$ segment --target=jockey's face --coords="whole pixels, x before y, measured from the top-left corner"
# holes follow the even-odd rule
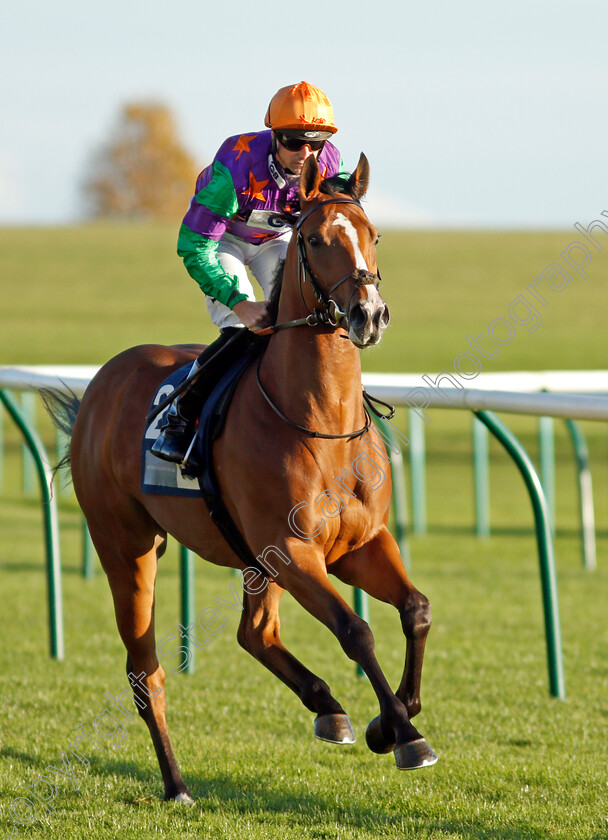
[[[296,151],[292,151],[286,148],[281,142],[278,137],[276,156],[283,169],[298,175],[300,174],[305,160],[312,154],[317,158],[321,150],[312,151],[310,145],[306,144]]]

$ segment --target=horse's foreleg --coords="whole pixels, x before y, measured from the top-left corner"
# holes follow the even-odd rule
[[[291,689],[300,699],[304,706],[315,714],[315,734],[318,738],[335,743],[354,743],[355,736],[348,717],[339,702],[333,697],[327,684],[304,666],[285,648],[280,639],[279,601],[284,590],[275,583],[270,583],[263,593],[253,595],[245,593],[244,607],[237,637],[240,645]]]
[[[405,704],[410,719],[421,710],[420,689],[423,660],[426,640],[431,624],[431,610],[429,600],[413,586],[404,568],[396,541],[385,529],[377,538],[358,550],[345,555],[331,567],[331,571],[342,581],[362,589],[377,599],[393,605],[399,612],[403,631],[406,638],[406,655],[403,676],[395,695]],[[389,737],[378,718],[370,724],[367,735],[369,746],[377,751],[387,751],[391,749]]]
[[[426,641],[431,624],[431,608],[428,599],[413,586],[404,567],[396,542],[386,528],[379,536],[358,550],[345,555],[330,568],[331,572],[344,582],[364,590],[374,598],[393,605],[399,612],[403,631],[406,638],[406,656],[403,676],[396,694],[406,705],[410,718],[418,714],[421,708],[420,689],[423,660]]]
[[[96,538],[95,528],[90,530],[111,588],[119,632],[128,653],[127,662],[127,672],[133,691],[133,699],[140,715],[148,726],[156,752],[165,788],[165,799],[174,799],[187,804],[194,802],[181,776],[173,751],[168,732],[164,689],[165,673],[157,658],[155,647],[154,618],[154,590],[157,567],[157,549],[164,541],[157,536],[154,548],[142,554],[123,548],[119,558],[112,547],[107,546],[103,537]],[[124,543],[129,546],[133,541],[132,537]]]
[[[289,549],[293,561],[281,571],[280,581],[303,606],[323,623],[335,634],[346,654],[360,665],[368,677],[380,703],[380,719],[383,741],[388,748],[394,750],[399,769],[411,769],[432,764],[437,757],[411,722],[405,705],[401,699],[393,693],[379,665],[375,655],[373,635],[367,623],[354,612],[334,588],[328,579],[323,556],[320,552],[316,562],[312,559],[310,546],[292,544]]]

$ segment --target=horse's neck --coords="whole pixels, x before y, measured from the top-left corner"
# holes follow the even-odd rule
[[[280,332],[273,337],[264,358],[265,381],[285,414],[295,422],[331,434],[340,434],[363,425],[364,412],[361,394],[361,369],[359,352],[347,337],[343,330],[328,331],[313,327],[298,327]]]
[[[361,368],[359,352],[342,329],[327,329],[319,327],[299,326],[281,331],[274,335],[264,357],[264,383],[284,414],[296,423],[330,434],[340,434],[361,427],[365,421],[361,389]],[[299,261],[294,242],[292,242],[287,256],[279,305],[277,323],[303,318],[311,313],[313,304],[303,302],[303,294],[311,295],[309,285],[303,289],[299,282]]]

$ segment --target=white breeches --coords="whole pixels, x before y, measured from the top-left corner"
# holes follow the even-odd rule
[[[252,245],[228,234],[224,235],[218,244],[218,260],[228,274],[237,276],[239,280],[239,291],[253,301],[255,297],[254,290],[247,272],[248,267],[262,289],[265,301],[270,297],[276,269],[279,261],[284,259],[291,236],[291,230],[289,232],[259,245]],[[210,296],[206,296],[207,307],[213,322],[220,329],[227,327],[243,326],[236,314],[226,306]]]

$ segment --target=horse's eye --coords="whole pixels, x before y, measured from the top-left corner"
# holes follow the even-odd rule
[[[381,237],[381,234],[378,234],[375,240],[375,243],[373,243],[377,246]]]
[[[320,243],[318,237],[314,235],[310,235],[307,240],[311,247],[315,248],[319,246]]]

